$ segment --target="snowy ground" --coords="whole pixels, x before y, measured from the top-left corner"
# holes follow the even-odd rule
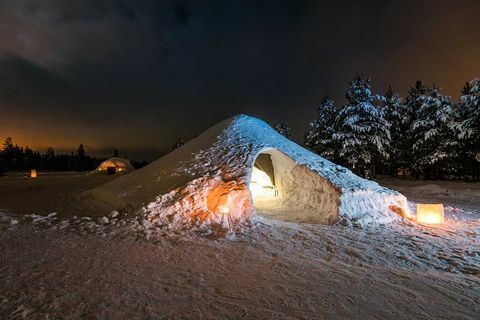
[[[400,191],[411,200],[421,202],[427,202],[431,199],[435,199],[436,201],[464,208],[468,208],[474,211],[480,207],[480,183],[471,183],[451,181],[431,181],[415,180],[393,179],[381,179],[379,183],[390,188]]]
[[[444,196],[430,193],[431,187],[422,187],[428,192],[420,192],[419,184],[395,180],[380,182],[403,190],[405,194],[415,194],[430,202],[441,200],[446,203],[447,223],[440,228],[424,227],[402,222],[385,225],[357,226],[298,224],[259,218],[252,227],[230,239],[214,239],[191,233],[182,234],[145,226],[135,220],[123,220],[121,215],[107,218],[74,217],[61,214],[46,216],[15,214],[11,207],[0,215],[0,318],[98,318],[102,319],[191,318],[222,319],[226,318],[295,319],[372,319],[477,319],[480,312],[480,203],[463,187],[440,182],[432,183],[457,194],[446,199],[452,203],[461,198],[463,203],[448,204]],[[470,185],[470,190],[480,189],[479,185]]]

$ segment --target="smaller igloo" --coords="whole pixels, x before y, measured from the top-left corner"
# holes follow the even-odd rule
[[[107,174],[111,175],[119,173],[127,173],[135,170],[128,159],[116,157],[112,157],[104,161],[99,165],[97,169],[93,171],[93,173],[102,174]]]

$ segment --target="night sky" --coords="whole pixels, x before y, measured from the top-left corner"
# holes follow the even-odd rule
[[[238,113],[253,115],[270,122],[285,121],[291,124],[299,141],[318,104],[323,95],[331,95],[341,104],[349,81],[357,72],[371,75],[374,90],[383,93],[390,83],[403,96],[416,79],[438,83],[445,93],[456,99],[465,81],[480,76],[480,1],[328,1],[323,4],[319,1],[128,1],[0,0],[0,139],[11,135],[16,143],[43,150],[50,145],[58,151],[72,151],[82,141],[91,155],[108,154],[115,147],[132,158],[150,160],[170,147],[180,136],[187,140],[219,121]]]

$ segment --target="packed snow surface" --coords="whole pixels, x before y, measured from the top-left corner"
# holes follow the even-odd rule
[[[199,319],[428,319],[477,319],[480,311],[480,209],[479,202],[469,204],[477,209],[466,209],[445,203],[446,224],[435,227],[420,226],[408,221],[396,220],[391,223],[348,226],[341,225],[299,224],[259,217],[254,218],[251,227],[228,238],[214,237],[208,233],[172,230],[114,211],[103,217],[63,217],[55,212],[45,215],[17,215],[0,211],[0,319],[45,319],[56,318],[89,319]],[[428,202],[438,202],[438,198],[429,198]]]
[[[197,226],[216,226],[229,229],[250,224],[255,216],[255,212],[249,188],[251,172],[257,156],[261,153],[274,150],[283,154],[294,162],[298,168],[304,168],[316,174],[337,190],[340,204],[336,221],[360,224],[391,221],[399,217],[391,209],[409,214],[406,198],[398,192],[382,187],[375,182],[360,178],[347,169],[337,165],[301,147],[279,134],[263,121],[249,116],[239,115],[218,124],[180,148],[144,168],[95,189],[90,192],[98,200],[109,203],[114,209],[129,210],[142,213],[147,220],[158,225],[166,225],[174,229]],[[319,190],[301,190],[306,195],[313,194]],[[295,181],[299,189],[304,181]],[[308,197],[303,196],[301,201],[308,201]],[[287,212],[293,208],[284,208]]]
[[[422,226],[407,220],[397,219],[387,224],[343,224],[327,225],[289,222],[254,216],[249,227],[225,237],[212,232],[210,228],[181,230],[154,223],[141,217],[113,210],[104,213],[91,206],[83,206],[85,200],[74,195],[111,180],[111,176],[86,175],[81,177],[0,178],[0,319],[308,319],[478,319],[480,309],[480,184],[437,181],[382,180],[381,184],[399,190],[413,200],[426,203],[443,203],[445,207],[445,224],[436,226]],[[62,207],[63,202],[79,202],[77,206]],[[414,212],[416,203],[412,202],[408,204]]]

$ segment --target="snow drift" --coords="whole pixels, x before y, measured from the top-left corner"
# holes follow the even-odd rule
[[[409,214],[406,198],[397,192],[380,186],[375,182],[360,178],[347,169],[337,165],[303,148],[279,134],[263,121],[244,115],[239,115],[219,123],[185,145],[143,168],[89,191],[94,198],[108,204],[114,209],[144,215],[145,222],[175,228],[187,228],[205,226],[233,229],[251,222],[256,213],[292,221],[332,224],[340,220],[361,223],[390,221],[398,217],[397,213]],[[264,184],[259,186],[257,180],[262,180]]]

